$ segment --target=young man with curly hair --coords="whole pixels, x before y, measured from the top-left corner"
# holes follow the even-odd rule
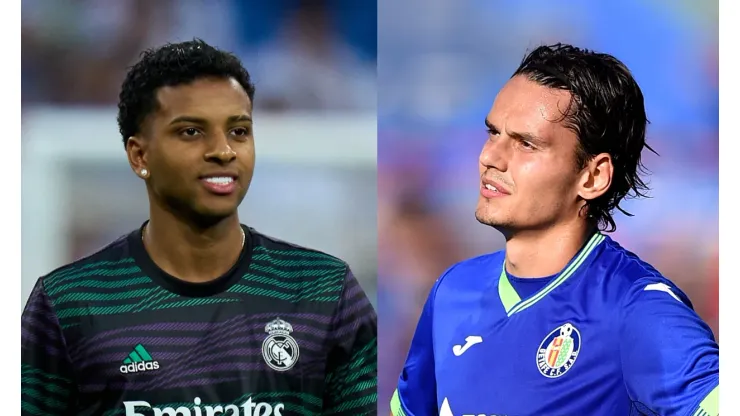
[[[236,57],[198,40],[148,50],[127,75],[120,94],[118,122],[131,169],[146,184],[151,216],[141,227],[90,256],[60,268],[39,279],[22,315],[22,406],[24,415],[55,415],[100,414],[204,416],[220,415],[269,416],[342,414],[370,415],[376,412],[376,314],[346,262],[329,255],[274,239],[240,223],[237,210],[249,188],[255,163],[252,107],[255,90],[247,71]]]

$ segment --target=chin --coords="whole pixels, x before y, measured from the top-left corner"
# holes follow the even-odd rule
[[[474,214],[479,223],[492,227],[498,230],[508,229],[512,224],[512,218],[505,213],[498,211],[491,210],[486,207],[479,207]]]
[[[224,218],[235,214],[244,197],[242,193],[224,196],[212,197],[211,196],[197,200],[193,208],[194,212],[205,217],[217,217]]]
[[[475,216],[478,222],[482,224],[492,226],[496,226],[498,223],[496,216],[489,213],[484,209],[479,209],[475,211]]]
[[[231,205],[226,206],[210,207],[204,207],[205,209],[200,210],[200,214],[206,217],[219,217],[223,218],[231,216],[237,213],[238,209],[238,205]]]
[[[192,214],[197,222],[205,224],[215,224],[226,218],[230,217],[237,214],[238,205],[230,204],[218,204],[221,206],[211,205],[203,205],[192,208]]]
[[[506,215],[502,210],[497,207],[491,206],[490,201],[484,200],[479,202],[475,211],[475,216],[478,221],[483,224],[487,225],[494,226],[498,224],[503,220],[505,220]]]

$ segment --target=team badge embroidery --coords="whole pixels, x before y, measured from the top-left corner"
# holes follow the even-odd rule
[[[286,371],[292,368],[298,360],[299,356],[299,348],[297,343],[294,338],[289,335],[293,330],[292,325],[278,317],[278,318],[270,322],[265,327],[265,331],[270,335],[263,341],[262,348],[263,358],[270,367],[277,371]]]
[[[565,374],[574,364],[579,354],[581,347],[581,336],[579,331],[570,323],[566,323],[549,333],[542,342],[538,348],[536,357],[538,369],[543,376],[550,378],[556,378]]]

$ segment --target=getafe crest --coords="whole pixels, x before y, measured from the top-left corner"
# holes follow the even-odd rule
[[[556,378],[561,376],[567,372],[573,365],[579,354],[581,346],[581,337],[579,332],[571,323],[567,323],[557,328],[547,335],[538,348],[536,359],[538,368],[542,375],[549,378]]]
[[[286,371],[292,368],[296,363],[299,357],[299,348],[295,340],[290,335],[293,330],[292,325],[282,319],[278,318],[265,325],[265,330],[269,335],[263,342],[262,349],[263,357],[268,365],[273,369],[277,371]]]

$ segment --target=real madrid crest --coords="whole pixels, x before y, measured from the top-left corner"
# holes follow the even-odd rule
[[[265,330],[269,335],[263,342],[262,349],[263,357],[268,365],[273,369],[277,371],[286,371],[292,368],[298,360],[299,356],[299,348],[295,340],[290,335],[293,330],[292,325],[278,317],[278,318],[272,321],[265,326]]]
[[[581,337],[579,331],[571,323],[566,323],[549,333],[542,342],[537,351],[536,359],[538,369],[543,376],[550,378],[556,378],[561,376],[567,372],[574,364],[579,354],[581,346]]]

